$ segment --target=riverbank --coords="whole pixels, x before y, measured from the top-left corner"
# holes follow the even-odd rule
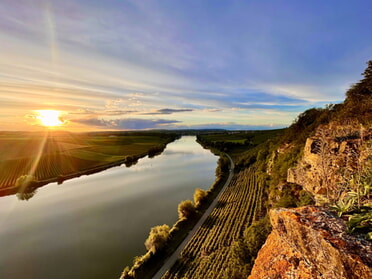
[[[79,171],[74,172],[69,174],[59,175],[55,177],[50,178],[41,180],[36,180],[31,181],[26,185],[16,185],[9,187],[0,189],[0,196],[4,196],[9,195],[16,194],[20,189],[25,188],[25,192],[29,191],[33,191],[40,187],[47,185],[47,184],[56,182],[61,185],[64,181],[75,178],[85,175],[89,175],[97,173],[113,167],[119,166],[125,164],[127,168],[134,164],[136,164],[139,159],[143,158],[150,154],[147,152],[136,156],[132,156],[132,159],[128,160],[127,158],[114,162],[104,164],[89,168],[85,170]],[[164,146],[163,150],[156,155],[159,155],[164,150],[166,146]]]
[[[174,224],[177,220],[177,206],[181,200],[192,199],[196,186],[206,191],[215,182],[215,172],[218,158],[195,142],[195,137],[185,136],[180,139],[170,143],[161,155],[153,158],[145,157],[129,168],[124,165],[91,175],[68,180],[61,185],[55,183],[39,188],[34,196],[27,201],[18,200],[16,196],[1,197],[0,210],[1,229],[0,234],[0,242],[3,252],[0,256],[0,278],[10,278],[19,279],[24,276],[24,270],[17,269],[13,262],[21,262],[27,265],[27,272],[40,279],[54,278],[58,279],[69,278],[73,279],[84,278],[118,278],[126,265],[131,265],[135,256],[144,254],[146,250],[143,244],[151,228],[160,224]]]
[[[166,242],[163,246],[154,253],[153,251],[149,251],[144,255],[136,258],[132,267],[126,267],[123,272],[121,279],[126,279],[139,278],[143,279],[158,278],[175,263],[180,253],[190,239],[197,230],[204,222],[214,208],[217,202],[219,196],[231,181],[234,171],[234,163],[229,155],[213,150],[214,155],[220,155],[218,166],[216,170],[217,177],[214,183],[207,192],[207,196],[204,198],[202,203],[195,207],[195,214],[191,214],[188,218],[180,218],[172,227]],[[228,162],[230,167],[225,163]]]
[[[146,156],[152,157],[161,154],[169,143],[179,138],[177,134],[151,133],[123,133],[106,133],[74,135],[66,133],[62,134],[48,134],[44,136],[37,134],[27,134],[27,139],[23,133],[8,135],[3,135],[0,139],[4,146],[12,146],[13,153],[0,148],[3,152],[0,158],[0,196],[12,195],[20,192],[31,193],[38,188],[53,182],[61,184],[66,180],[103,171],[110,168],[124,164],[128,167],[136,163],[140,159]],[[35,153],[35,149],[40,149],[41,153]],[[19,156],[23,150],[28,150]]]

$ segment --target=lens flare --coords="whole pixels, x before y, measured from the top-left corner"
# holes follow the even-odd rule
[[[62,126],[60,125],[64,124],[64,121],[61,115],[61,111],[53,110],[39,110],[35,112],[38,114],[35,119],[38,119],[41,125],[49,127]]]

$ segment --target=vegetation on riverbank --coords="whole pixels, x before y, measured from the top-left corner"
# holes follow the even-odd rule
[[[161,153],[165,148],[167,144],[173,141],[179,136],[175,133],[169,132],[168,133],[153,131],[149,132],[104,132],[75,134],[64,132],[30,133],[24,132],[0,132],[0,195],[14,194],[20,191],[20,197],[30,197],[36,188],[51,182],[57,182],[61,183],[65,180],[85,174],[90,174],[118,165],[124,164],[128,166],[136,163],[138,159],[147,155],[154,156]],[[32,177],[32,179],[23,179],[24,183],[19,183],[22,177]]]
[[[365,238],[369,238],[371,234],[371,172],[372,148],[371,135],[372,113],[372,60],[364,74],[365,78],[353,86],[347,93],[345,103],[310,109],[299,115],[292,125],[276,137],[270,138],[264,143],[246,148],[248,144],[243,131],[241,135],[231,133],[199,136],[198,140],[221,150],[225,150],[235,158],[238,179],[230,185],[232,200],[215,209],[212,222],[202,227],[182,253],[182,256],[177,263],[163,278],[169,279],[190,278],[247,278],[257,253],[270,231],[270,223],[266,213],[270,208],[281,207],[293,207],[315,203],[314,193],[300,185],[287,182],[288,169],[295,167],[303,156],[305,143],[309,137],[318,137],[320,129],[330,130],[327,140],[322,140],[316,147],[324,152],[314,151],[320,158],[321,164],[328,168],[333,161],[327,159],[327,155],[338,154],[341,142],[344,147],[340,159],[346,158],[356,164],[350,164],[345,168],[336,168],[339,184],[329,185],[327,194],[319,192],[324,199],[323,204],[328,205],[334,204],[333,209],[337,211],[339,216],[347,215],[349,232],[363,232]],[[237,227],[238,234],[224,234],[237,224],[242,218],[230,224],[228,220],[243,212],[257,213],[252,220],[246,220]],[[258,194],[260,196],[255,205],[263,210],[251,211],[246,208]],[[260,182],[260,186],[245,182],[247,179]],[[334,133],[335,128],[340,127],[344,134],[340,135]],[[256,195],[249,198],[249,189]],[[234,241],[229,240],[228,235],[233,235]],[[245,198],[249,199],[244,203],[238,202]],[[305,163],[303,172],[309,167]],[[321,172],[313,174],[322,176]],[[250,173],[244,173],[253,169]],[[325,173],[330,174],[329,169]],[[345,148],[349,144],[349,149]]]
[[[310,204],[317,201],[313,193],[301,185],[287,181],[288,170],[296,166],[303,156],[305,143],[310,136],[315,138],[312,148],[325,168],[316,173],[326,188],[323,192],[315,193],[324,196],[324,204],[328,205],[341,217],[347,217],[349,232],[362,232],[369,237],[372,222],[371,213],[371,147],[372,99],[371,72],[366,72],[365,79],[353,86],[348,92],[345,103],[310,109],[300,114],[289,128],[280,130],[260,131],[222,132],[198,135],[198,142],[215,153],[226,152],[234,158],[236,173],[230,185],[220,198],[218,205],[184,250],[181,259],[163,278],[180,278],[192,276],[194,278],[243,278],[248,276],[257,253],[270,231],[270,224],[266,214],[270,208],[281,207],[293,207]],[[0,133],[5,147],[9,145],[9,150],[4,149],[0,164],[4,163],[1,175],[10,186],[11,190],[22,189],[20,198],[25,200],[33,196],[22,187],[33,189],[40,183],[56,179],[61,181],[72,176],[92,172],[118,164],[124,163],[128,165],[135,163],[139,156],[152,156],[163,150],[167,142],[175,139],[177,134],[158,132],[148,132],[144,134],[135,132],[122,134],[104,133],[78,135],[71,139],[65,134],[37,138],[33,141],[25,142],[19,141],[24,145],[23,149],[34,150],[32,159],[20,153],[11,152],[12,140],[17,141],[17,135],[13,133]],[[228,160],[221,155],[216,173],[218,179],[209,191],[195,190],[194,201],[182,201],[178,208],[179,220],[172,228],[166,225],[157,226],[152,229],[145,243],[148,252],[134,260],[134,265],[125,269],[121,278],[150,278],[168,256],[174,251],[197,221],[202,213],[215,198],[227,177],[229,170]],[[352,143],[353,158],[358,164],[340,168],[333,175],[339,175],[343,179],[332,185],[326,181],[331,171],[329,167],[333,163],[330,155],[339,154],[341,144],[347,147],[348,142]],[[27,171],[19,171],[20,167],[10,171],[11,165],[28,167]],[[342,130],[342,134],[337,134],[337,127],[345,127],[346,123],[352,127]],[[321,130],[330,132],[321,134]],[[33,167],[34,157],[37,163]]]
[[[222,259],[227,255],[235,255],[233,260],[228,262],[226,268],[231,276],[235,273],[235,269],[244,262],[245,268],[241,269],[239,274],[247,274],[251,267],[255,256],[270,230],[270,225],[265,217],[268,203],[268,195],[266,191],[268,177],[260,164],[252,164],[248,166],[240,166],[240,172],[234,176],[234,181],[219,202],[216,208],[218,213],[213,217],[209,217],[207,221],[209,225],[203,226],[194,237],[203,241],[191,240],[197,243],[205,243],[204,251],[214,251],[214,245],[230,247],[218,258]],[[151,278],[155,271],[160,268],[165,259],[175,250],[187,234],[194,226],[202,213],[215,198],[229,173],[229,160],[221,155],[216,173],[217,178],[216,182],[208,192],[202,192],[197,189],[194,195],[194,201],[185,201],[181,202],[178,209],[179,215],[179,220],[173,227],[166,230],[161,230],[161,234],[155,236],[154,233],[159,231],[155,226],[147,239],[161,239],[162,246],[157,249],[149,249],[145,255],[135,258],[133,266],[125,268],[121,278]],[[274,139],[284,133],[284,129],[264,131],[219,132],[211,134],[205,133],[197,135],[197,141],[205,148],[209,149],[216,154],[226,151],[237,160],[241,160],[242,151],[262,154],[266,147],[265,143],[269,139]],[[185,263],[177,263],[178,268],[185,270],[189,269],[188,265],[199,265],[193,261]],[[195,249],[200,252],[201,248],[194,244],[185,248],[184,253],[188,254],[187,249]],[[252,244],[240,246],[244,242],[244,237],[250,238]],[[206,274],[200,271],[200,279]],[[211,243],[218,238],[217,243]],[[247,219],[241,218],[243,214]],[[205,238],[207,233],[210,237]],[[167,276],[172,276],[169,272]],[[227,217],[230,221],[226,222]],[[177,266],[173,270],[177,270]]]
[[[132,267],[126,266],[120,278],[123,279],[130,279],[137,278],[146,279],[151,278],[162,265],[167,258],[175,251],[185,238],[190,230],[192,230],[200,218],[218,194],[228,178],[229,160],[221,153],[216,170],[216,179],[214,183],[207,192],[197,188],[194,193],[193,200],[181,201],[178,207],[178,211],[179,219],[171,228],[165,224],[157,226],[151,229],[145,245],[148,250],[146,254],[135,258]],[[155,238],[157,245],[146,245],[149,243],[153,243]]]

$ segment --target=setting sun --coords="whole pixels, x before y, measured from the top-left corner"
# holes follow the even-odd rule
[[[61,116],[61,111],[53,110],[40,110],[36,111],[38,114],[38,116],[36,117],[40,122],[41,125],[49,127],[58,126],[62,125],[64,122]]]

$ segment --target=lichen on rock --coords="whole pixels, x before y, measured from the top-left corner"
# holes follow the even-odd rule
[[[322,208],[318,207],[302,207],[294,209],[275,209],[270,211],[270,219],[273,227],[273,231],[269,236],[265,244],[260,251],[256,260],[249,279],[276,278],[327,278],[331,279],[354,278],[372,278],[372,243],[363,239],[346,233],[343,220],[334,216]]]

